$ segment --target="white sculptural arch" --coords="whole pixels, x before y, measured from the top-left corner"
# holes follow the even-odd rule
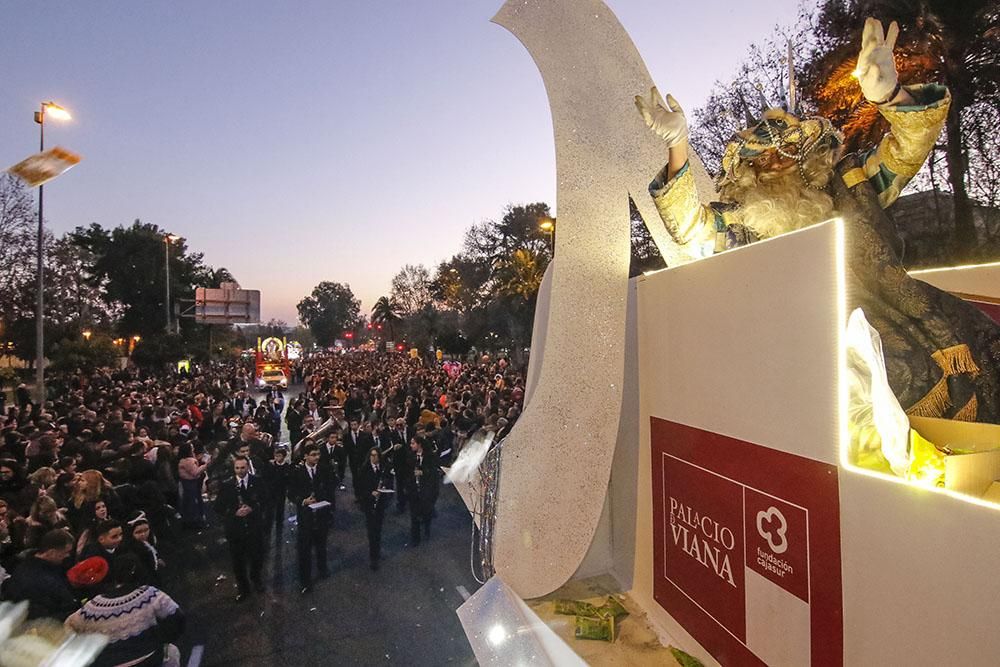
[[[648,182],[666,162],[666,149],[646,128],[633,105],[633,97],[650,89],[652,80],[632,41],[609,8],[599,0],[508,0],[493,19],[518,37],[536,62],[544,81],[552,113],[556,149],[558,229],[548,311],[542,340],[533,339],[533,354],[542,359],[525,410],[503,446],[493,559],[497,573],[523,598],[545,595],[568,581],[585,557],[599,520],[608,485],[621,408],[630,236],[628,197],[631,193],[662,254],[670,261],[681,257],[646,194]],[[714,192],[703,166],[695,158],[691,165],[704,193]]]

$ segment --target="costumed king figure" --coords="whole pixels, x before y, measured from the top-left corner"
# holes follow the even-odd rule
[[[902,244],[886,211],[924,162],[944,125],[951,100],[948,89],[938,84],[900,86],[892,53],[899,30],[894,21],[884,34],[882,23],[869,17],[865,24],[856,74],[865,98],[876,106],[891,128],[874,149],[843,155],[841,135],[825,117],[796,118],[793,94],[789,94],[788,109],[766,108],[759,119],[747,118],[748,128],[736,134],[725,150],[718,182],[720,202],[702,206],[688,164],[687,124],[682,109],[669,94],[665,103],[655,88],[635,102],[648,127],[666,142],[669,149],[668,163],[648,187],[671,238],[693,259],[839,217],[845,222],[849,311],[859,306],[881,337],[890,387],[908,415],[1000,423],[1000,327],[972,305],[907,275],[900,258]]]

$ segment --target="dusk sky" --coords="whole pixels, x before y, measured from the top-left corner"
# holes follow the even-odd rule
[[[37,150],[38,128],[31,117],[41,101],[50,99],[67,107],[75,117],[70,123],[46,123],[46,147],[61,145],[83,154],[84,162],[46,188],[45,219],[56,234],[95,222],[109,228],[140,218],[186,238],[190,249],[204,252],[206,264],[228,267],[245,288],[262,290],[262,317],[297,322],[295,304],[323,279],[349,283],[367,313],[402,265],[424,263],[430,270],[459,250],[465,230],[475,222],[500,217],[506,204],[545,201],[555,208],[555,170],[551,118],[540,75],[530,57],[514,36],[490,21],[502,0],[417,0],[273,2],[213,0],[209,2],[7,2],[0,13],[0,53],[4,67],[0,97],[0,168],[6,168]],[[607,2],[632,36],[655,81],[689,110],[703,103],[714,80],[731,75],[750,42],[767,35],[775,24],[793,22],[798,0],[772,2],[611,0]]]

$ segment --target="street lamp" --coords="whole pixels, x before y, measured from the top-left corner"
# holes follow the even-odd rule
[[[171,234],[164,235],[165,251],[166,287],[166,297],[165,301],[166,319],[165,331],[168,335],[171,330],[170,295],[169,249],[171,244],[181,239],[181,237]]]
[[[88,343],[93,333],[89,330],[84,330],[83,332],[82,330],[82,335]]]
[[[555,223],[555,218],[543,217],[539,221],[539,229],[549,235],[550,255],[554,256],[554,245]]]
[[[44,237],[43,222],[43,185],[38,185],[38,195],[37,272],[36,321],[36,392],[40,403],[44,405],[46,395],[44,381],[44,269],[43,262],[44,256],[43,241]],[[68,120],[72,118],[67,110],[51,101],[41,103],[40,110],[34,113],[34,120],[40,127],[40,152],[44,152],[44,124],[47,115],[57,120]]]

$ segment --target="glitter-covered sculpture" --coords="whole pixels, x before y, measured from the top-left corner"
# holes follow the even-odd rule
[[[648,127],[669,146],[668,163],[648,187],[672,240],[693,259],[838,217],[845,219],[850,309],[861,307],[883,341],[889,383],[907,414],[973,421],[1000,422],[1000,327],[973,306],[907,275],[900,260],[901,243],[885,211],[922,166],[945,121],[951,99],[947,88],[936,84],[900,86],[892,56],[899,26],[893,21],[886,34],[879,20],[867,19],[856,73],[864,95],[890,124],[891,131],[872,149],[843,156],[841,136],[828,120],[817,117],[801,119],[794,115],[794,94],[789,94],[787,108],[765,108],[759,120],[748,117],[748,128],[738,133],[725,150],[718,182],[720,203],[702,205],[688,167],[687,125],[681,108],[669,94],[665,103],[654,87],[648,97],[636,97],[636,104]]]

